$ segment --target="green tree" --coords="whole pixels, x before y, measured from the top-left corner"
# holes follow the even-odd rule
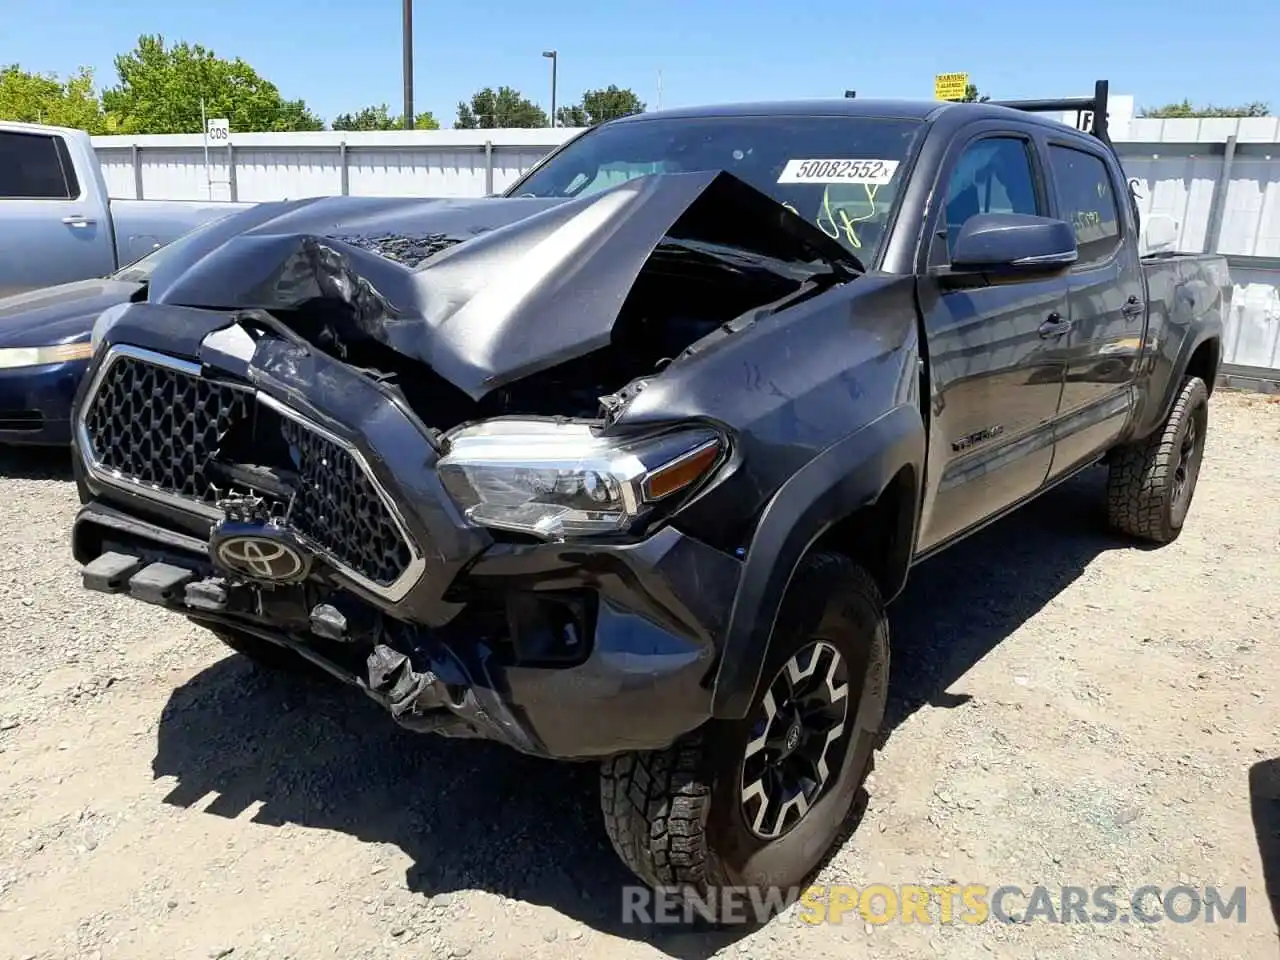
[[[365,107],[353,114],[349,113],[339,114],[332,123],[332,129],[338,131],[375,131],[403,129],[403,115],[391,115],[387,104],[383,103],[376,106]],[[432,130],[439,129],[439,123],[429,111],[417,114],[415,121],[415,129],[424,130]]]
[[[585,91],[582,100],[582,105],[589,122],[592,126],[617,118],[645,112],[646,106],[631,89],[621,89],[614,84],[606,88]]]
[[[980,94],[978,88],[971,83],[966,85],[965,93],[959,102],[988,102],[991,98],[986,95]]]
[[[556,113],[557,126],[569,128],[585,127],[590,125],[585,108],[581,104],[559,107]]]
[[[495,90],[487,86],[471,96],[470,102],[459,102],[455,127],[461,129],[526,128],[547,126],[547,116],[545,111],[510,87],[502,86]]]
[[[1211,105],[1195,107],[1185,98],[1183,101],[1154,108],[1144,108],[1138,113],[1141,118],[1203,118],[1263,117],[1269,115],[1269,103],[1257,101],[1235,106],[1220,107]]]
[[[201,101],[203,97],[206,117],[228,117],[232,131],[295,131],[324,129],[324,123],[300,100],[285,100],[278,89],[241,59],[228,60],[217,56],[211,49],[182,42],[168,48],[160,35],[142,35],[133,51],[115,58],[120,83],[102,93],[103,106],[121,132],[145,134],[201,133]]]
[[[632,90],[611,85],[606,88],[585,91],[580,103],[562,107],[557,112],[557,125],[564,127],[578,127],[593,126],[617,118],[644,112],[647,107]]]
[[[92,70],[83,67],[63,81],[53,74],[42,75],[23,71],[18,63],[0,67],[0,119],[39,123],[81,129],[93,134],[109,132],[107,119],[94,87]]]

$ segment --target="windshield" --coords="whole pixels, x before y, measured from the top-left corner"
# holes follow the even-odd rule
[[[227,214],[205,222],[167,244],[156,249],[109,275],[109,279],[127,282],[149,283],[156,268],[168,258],[181,252],[189,243],[232,214]]]
[[[773,116],[636,120],[604,126],[582,135],[512,188],[507,196],[581,197],[613,187],[630,179],[657,173],[725,170],[761,190],[845,245],[864,263],[872,263],[922,125],[919,121],[894,118]]]

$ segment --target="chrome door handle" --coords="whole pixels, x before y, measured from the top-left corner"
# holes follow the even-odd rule
[[[86,227],[97,222],[93,219],[84,217],[84,216],[74,214],[63,218],[61,222],[66,225],[77,227]]]

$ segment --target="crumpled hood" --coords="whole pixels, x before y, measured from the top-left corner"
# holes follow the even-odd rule
[[[606,346],[617,315],[644,263],[664,238],[720,245],[790,262],[804,260],[823,273],[854,268],[845,249],[773,200],[729,174],[711,171],[643,177],[582,199],[386,200],[375,210],[357,198],[333,198],[246,212],[211,230],[179,258],[155,272],[149,297],[152,302],[194,307],[268,310],[305,337],[323,334],[329,344],[371,339],[424,363],[475,400],[511,381]]]
[[[106,279],[91,279],[30,291],[0,299],[0,347],[30,347],[88,340],[94,323],[99,314],[108,307],[127,302],[141,288],[142,284]]]

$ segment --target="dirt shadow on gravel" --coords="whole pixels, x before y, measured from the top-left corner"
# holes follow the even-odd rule
[[[478,889],[552,908],[598,931],[644,942],[680,960],[702,960],[750,932],[747,928],[728,932],[623,923],[623,886],[633,883],[607,842],[598,805],[595,767],[537,761],[485,742],[449,741],[402,732],[370,701],[348,688],[258,672],[240,657],[227,657],[175,690],[160,720],[154,774],[178,779],[166,802],[189,808],[213,794],[204,812],[233,818],[260,801],[256,822],[334,829],[372,843],[395,845],[413,861],[405,883],[424,897]],[[946,705],[945,691],[956,679],[1078,576],[1095,556],[1119,543],[1100,531],[1098,476],[1078,478],[1041,501],[918,568],[892,615],[895,638],[890,731],[923,704]],[[852,833],[866,801],[862,796],[845,835]]]
[[[1113,549],[1152,549],[1147,545],[1117,536],[1106,527],[1104,514],[1106,471],[1094,468],[1081,474],[912,570],[908,585],[890,608],[892,655],[890,701],[884,729],[886,737],[922,706],[954,707],[963,705],[969,697],[947,694],[948,689],[986,655],[1074,582],[1101,553]]]
[[[1249,782],[1252,817],[1263,871],[1265,891],[1277,930],[1280,935],[1280,758],[1258,762],[1250,770]]]
[[[609,846],[600,816],[595,765],[546,763],[484,741],[453,741],[403,732],[373,703],[349,688],[259,671],[239,657],[228,657],[209,667],[173,693],[161,716],[153,773],[178,779],[165,801],[182,807],[203,806],[205,813],[234,818],[261,801],[253,821],[272,825],[291,824],[343,832],[367,842],[395,845],[413,861],[404,879],[408,889],[423,896],[422,915],[427,916],[427,898],[480,889],[527,903],[545,905],[594,929],[629,939],[643,940],[674,957],[701,960],[743,935],[622,923],[622,888],[632,881]]]
[[[44,447],[0,446],[0,478],[31,480],[58,480],[67,481],[73,479],[70,447]]]

